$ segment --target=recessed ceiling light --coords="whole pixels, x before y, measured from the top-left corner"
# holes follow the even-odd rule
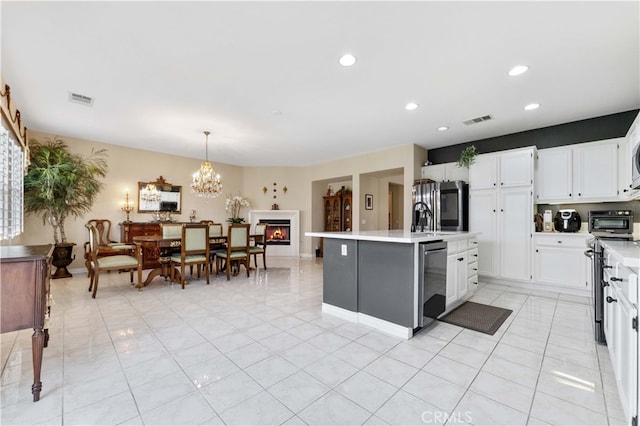
[[[407,104],[406,103],[405,109],[410,111],[418,108],[418,104],[414,103],[415,102],[411,102]]]
[[[532,103],[527,105],[524,107],[524,110],[529,111],[537,109],[540,105],[536,103]]]
[[[514,67],[508,72],[509,77],[510,76],[515,76],[520,75],[524,73],[528,70],[528,66],[524,65],[518,65]]]
[[[339,60],[339,62],[342,66],[349,67],[355,64],[356,62],[356,57],[351,54],[344,54]]]
[[[437,128],[437,131],[441,132],[446,131],[450,128],[447,126],[441,126]]]

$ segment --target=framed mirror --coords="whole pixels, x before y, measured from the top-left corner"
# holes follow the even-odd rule
[[[138,182],[138,213],[147,213],[166,212],[180,214],[181,210],[182,192],[181,193],[182,186],[176,185],[167,182],[161,175],[155,182]]]

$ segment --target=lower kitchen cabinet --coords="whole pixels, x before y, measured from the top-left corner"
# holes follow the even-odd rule
[[[589,259],[583,254],[587,247],[586,242],[591,236],[587,234],[564,234],[560,233],[548,234],[537,233],[534,237],[534,281],[537,283],[557,286],[568,287],[587,292],[591,287],[589,269]]]
[[[605,267],[603,275],[605,336],[616,381],[617,388],[626,421],[631,425],[638,412],[638,364],[639,360],[638,321],[638,275],[623,265],[622,260],[617,259],[605,250],[603,257]]]
[[[477,238],[467,239],[448,243],[447,252],[446,300],[446,304],[447,310],[470,297],[475,290],[478,284],[478,257]]]

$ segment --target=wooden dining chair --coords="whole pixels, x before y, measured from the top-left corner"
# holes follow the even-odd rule
[[[247,271],[247,278],[250,274],[250,249],[249,224],[230,224],[228,228],[227,243],[227,248],[216,251],[216,275],[218,275],[224,260],[225,264],[227,280],[230,280],[232,263],[237,264],[239,270],[240,264],[244,265]]]
[[[215,255],[216,251],[222,249],[226,247],[226,238],[223,234],[223,225],[220,223],[216,223],[212,221],[208,221],[209,229],[210,255],[210,272],[213,273],[213,268],[215,259]]]
[[[268,224],[264,223],[259,223],[255,225],[253,238],[254,242],[250,249],[250,254],[253,255],[255,267],[258,268],[257,259],[257,255],[260,254],[262,255],[263,265],[264,269],[267,270],[266,263],[266,231]]]
[[[129,255],[131,251],[135,249],[134,245],[121,242],[114,241],[110,238],[111,226],[111,221],[107,219],[90,219],[85,225],[88,231],[90,226],[94,226],[96,228],[98,237],[97,239],[97,243],[100,248],[100,257],[104,257],[121,254]],[[89,278],[91,275],[91,255],[90,242],[88,241],[84,243],[84,255],[85,265]]]
[[[135,245],[131,255],[118,254],[102,257],[100,252],[102,247],[99,243],[100,239],[98,229],[92,225],[88,225],[90,236],[89,246],[90,250],[90,279],[89,292],[93,291],[92,298],[96,298],[100,274],[103,271],[118,270],[118,271],[129,270],[130,274],[131,283],[133,283],[133,273],[136,269],[138,273],[138,287],[141,287],[142,279],[142,268],[141,257],[134,251],[140,249]]]
[[[181,283],[183,290],[186,284],[185,275],[185,265],[196,266],[198,279],[200,276],[200,265],[202,265],[205,275],[207,284],[210,284],[210,260],[209,237],[209,228],[207,224],[194,224],[190,223],[181,225],[181,240],[180,253],[175,253],[170,256],[172,277],[171,282],[175,281],[175,266],[180,265]]]

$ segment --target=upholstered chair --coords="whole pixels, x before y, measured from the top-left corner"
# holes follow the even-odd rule
[[[102,271],[109,271],[114,270],[123,271],[130,270],[130,275],[131,283],[133,283],[133,271],[137,269],[138,275],[138,287],[141,287],[142,279],[142,271],[141,256],[135,255],[114,254],[107,256],[101,256],[102,247],[99,243],[100,239],[100,235],[98,229],[92,225],[88,225],[90,236],[89,246],[90,260],[89,264],[90,276],[89,292],[93,290],[92,297],[96,298],[100,275]],[[139,250],[135,245],[134,250]]]
[[[175,281],[175,267],[180,265],[181,281],[182,288],[184,289],[186,283],[185,276],[185,265],[196,266],[198,278],[200,277],[200,265],[202,265],[205,275],[207,284],[210,284],[210,273],[209,225],[205,224],[190,224],[181,224],[181,246],[180,253],[175,253],[170,256],[172,276],[170,280]]]
[[[262,255],[263,265],[264,269],[267,270],[266,263],[266,231],[268,224],[264,223],[259,223],[255,225],[253,237],[254,243],[250,248],[250,254],[253,255],[255,267],[258,268],[257,259],[257,255],[260,254]]]
[[[227,280],[230,280],[232,265],[237,263],[239,271],[240,264],[244,265],[247,271],[247,277],[249,277],[250,271],[250,249],[249,224],[234,224],[229,225],[228,229],[227,244],[226,249],[216,250],[216,275],[218,275],[224,261],[225,264]]]

